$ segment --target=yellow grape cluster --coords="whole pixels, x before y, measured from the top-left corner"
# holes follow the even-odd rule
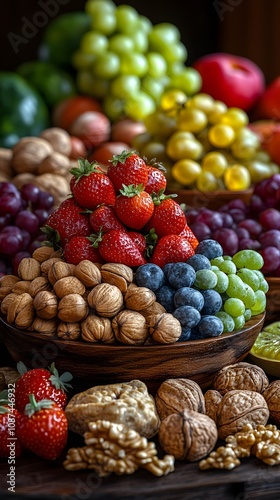
[[[147,132],[135,138],[133,146],[144,156],[149,160],[155,156],[166,168],[169,187],[173,189],[194,189],[205,192],[212,192],[225,189],[231,191],[244,191],[256,183],[279,172],[279,166],[272,162],[268,154],[262,150],[259,138],[250,128],[248,115],[241,108],[229,108],[221,101],[214,100],[210,95],[203,93],[198,93],[191,97],[178,90],[169,90],[163,94],[160,104],[156,110],[145,119]]]

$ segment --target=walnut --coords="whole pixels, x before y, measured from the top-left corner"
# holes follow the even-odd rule
[[[265,399],[269,409],[270,414],[270,418],[278,425],[280,425],[280,380],[273,380],[269,385],[264,391],[262,394]]]
[[[44,276],[39,276],[30,282],[29,287],[29,293],[33,298],[39,292],[47,291],[51,292],[52,291],[52,287],[48,279]]]
[[[152,339],[156,342],[163,344],[167,344],[176,342],[179,338],[182,332],[182,328],[180,322],[172,314],[168,313],[164,313],[158,314],[152,316],[148,316],[147,321],[149,329],[149,333]]]
[[[28,172],[36,175],[38,166],[45,157],[52,153],[53,149],[52,145],[49,142],[42,138],[36,137],[24,137],[19,140],[13,148],[12,165],[13,168],[16,173],[23,173]]]
[[[100,317],[93,314],[89,314],[86,319],[82,321],[81,326],[81,333],[82,339],[88,342],[97,342],[108,343],[110,344],[115,342],[115,337],[112,328],[111,320],[108,318]]]
[[[45,261],[55,256],[57,257],[61,257],[62,253],[62,251],[59,251],[59,254],[55,255],[54,254],[56,253],[53,247],[45,245],[43,245],[40,247],[35,249],[32,254],[32,257],[42,264]]]
[[[75,266],[74,275],[87,287],[93,287],[101,283],[101,273],[99,267],[94,263],[86,259],[85,259],[81,261]]]
[[[54,283],[53,288],[55,293],[60,299],[71,293],[79,294],[82,295],[84,294],[86,289],[84,285],[79,279],[74,276],[67,276],[62,278],[61,278],[57,281]]]
[[[158,458],[155,443],[150,442],[136,431],[123,425],[104,420],[89,423],[89,429],[84,436],[86,446],[78,448],[71,448],[67,453],[66,459],[63,463],[66,470],[94,469],[100,477],[107,476],[113,472],[119,475],[134,473],[139,468],[143,468],[157,476],[161,476],[166,475],[174,470],[174,457],[170,455],[166,455],[161,459]]]
[[[83,297],[79,294],[75,293],[71,293],[61,298],[58,304],[58,317],[61,321],[74,323],[85,319],[88,314],[89,310],[87,303]]]
[[[139,345],[144,344],[148,336],[148,329],[145,318],[139,312],[126,309],[119,312],[112,320],[112,328],[116,338],[120,343],[124,344],[128,344]]]
[[[38,166],[37,171],[38,175],[49,173],[57,174],[62,176],[66,176],[70,169],[70,160],[64,154],[54,151],[43,160]]]
[[[250,423],[254,426],[267,424],[269,416],[269,411],[268,406],[263,396],[255,391],[241,390],[233,390],[227,392],[222,398],[218,405],[216,413],[216,422],[220,439],[225,439],[228,435],[233,434],[241,429],[245,424]]]
[[[153,316],[157,314],[161,314],[167,312],[166,310],[159,302],[155,301],[152,305],[143,310],[138,311],[146,318],[150,317],[148,316]]]
[[[131,268],[123,264],[117,263],[106,263],[101,266],[101,271],[102,281],[112,284],[116,286],[120,289],[122,293],[126,293],[127,289],[129,285],[133,280],[133,272]]]
[[[76,322],[71,323],[67,322],[60,322],[57,328],[57,337],[63,340],[77,340],[80,338],[81,334],[81,327],[80,323]]]
[[[37,277],[41,276],[41,267],[39,262],[35,259],[31,257],[25,257],[19,262],[17,273],[19,278],[23,280],[27,280],[31,281]]]
[[[53,264],[53,263],[58,262],[63,262],[62,258],[60,257],[51,257],[48,259],[44,260],[41,264],[41,272],[44,276],[48,277],[48,273],[50,268]]]
[[[18,294],[11,292],[13,293],[10,293],[3,298],[1,302],[1,312],[6,315],[7,315],[7,313],[9,306],[13,301]]]
[[[65,277],[74,276],[75,270],[75,265],[71,264],[61,261],[56,261],[51,265],[48,271],[48,281],[54,286],[55,282]]]
[[[124,297],[126,308],[132,310],[139,311],[144,310],[152,305],[156,300],[156,296],[154,292],[148,288],[144,287],[139,287],[134,284],[130,284]]]
[[[5,381],[5,385],[8,386],[9,384],[13,384],[20,378],[21,374],[15,369],[11,367],[10,367],[5,366],[0,368],[0,371],[4,376]]]
[[[32,297],[27,293],[18,294],[14,299],[9,305],[7,312],[7,319],[8,323],[17,325],[15,327],[28,329],[32,324],[35,312],[34,310]]]
[[[153,436],[157,433],[160,422],[156,409],[154,399],[148,392],[147,386],[141,380],[133,380],[126,383],[120,383],[98,386],[93,387],[83,392],[74,395],[67,405],[65,410],[70,430],[82,435],[87,431],[89,423],[100,419],[122,424],[137,431],[143,436],[149,438]]]
[[[100,316],[108,317],[112,317],[116,315],[123,307],[123,295],[119,289],[114,285],[106,283],[100,283],[93,288],[87,296],[87,300],[90,308]]]
[[[212,389],[219,391],[223,396],[227,391],[234,390],[250,390],[262,393],[269,385],[269,381],[267,375],[261,367],[245,362],[240,362],[235,364],[229,365],[224,367],[215,374],[212,383]]]
[[[215,390],[210,389],[205,392],[204,396],[205,406],[205,410],[206,414],[216,422],[217,416],[217,412],[218,406],[221,401],[223,397],[219,392]]]
[[[29,290],[30,285],[30,281],[21,280],[16,282],[12,289],[12,292],[18,294],[25,293],[30,293]]]
[[[218,432],[215,422],[205,414],[200,413],[189,409],[185,409],[180,412],[171,414],[162,421],[158,433],[159,443],[165,452],[172,455],[179,460],[185,460],[190,462],[202,459],[213,450],[218,438]]]
[[[49,127],[41,132],[40,137],[48,141],[52,146],[55,151],[67,156],[70,156],[71,150],[72,149],[71,138],[67,131],[59,127]]]
[[[52,319],[57,316],[58,306],[58,300],[56,296],[53,292],[49,291],[40,291],[33,297],[33,304],[37,314],[40,318],[45,319]]]
[[[17,276],[13,275],[4,275],[0,277],[0,301],[2,301],[4,297],[11,293],[14,286],[21,279]]]
[[[203,393],[199,385],[194,381],[184,378],[178,378],[174,379],[167,379],[159,387],[155,396],[155,400],[158,413],[161,419],[162,420],[172,413],[177,413],[186,408],[201,413],[205,413],[205,405]]]
[[[57,323],[55,319],[43,319],[39,317],[36,317],[33,322],[31,328],[34,331],[38,332],[38,333],[50,336],[55,336],[56,331]]]

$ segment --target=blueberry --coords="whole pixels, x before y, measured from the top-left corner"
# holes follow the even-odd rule
[[[187,341],[190,339],[192,330],[190,328],[184,327],[186,328],[182,328],[182,332],[180,338],[179,336],[178,342],[182,342]]]
[[[165,285],[162,286],[162,287],[155,291],[156,297],[158,302],[165,308],[168,313],[173,313],[174,309],[175,309],[173,300],[174,298],[175,291],[172,287]]]
[[[190,328],[190,329],[194,327],[200,322],[201,318],[201,316],[198,310],[191,306],[180,306],[174,310],[173,315],[180,323],[183,328]]]
[[[213,315],[205,315],[203,316],[202,316],[200,321],[197,326],[198,330],[198,332],[201,336],[201,338],[215,337],[221,335],[223,332],[223,324],[221,320],[217,317]]]
[[[212,289],[208,289],[206,290],[202,290],[201,293],[203,295],[204,299],[204,305],[201,311],[202,316],[203,315],[214,315],[221,310],[222,304],[223,304],[221,296],[218,292]]]
[[[204,305],[204,298],[201,292],[190,287],[183,287],[177,290],[176,291],[174,297],[174,304],[175,308],[180,307],[178,306],[188,305],[193,307],[199,311],[201,311]]]
[[[205,255],[197,253],[187,259],[186,263],[192,266],[193,267],[195,271],[202,269],[211,269],[211,263],[210,261]]]
[[[201,242],[197,245],[195,253],[197,254],[201,254],[205,256],[210,260],[223,255],[223,249],[219,242],[215,240],[211,239],[206,239],[201,241],[199,241]]]
[[[171,266],[167,268],[166,272],[166,276],[169,283],[176,290],[185,286],[190,287],[192,286],[196,278],[196,273],[192,266],[184,262],[176,262]]]
[[[151,263],[147,263],[142,265],[138,267],[135,273],[135,281],[138,286],[146,287],[154,291],[158,290],[163,284],[165,279],[165,276],[162,268],[155,264]]]

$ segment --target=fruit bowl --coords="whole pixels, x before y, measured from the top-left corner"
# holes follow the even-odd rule
[[[216,210],[233,200],[238,199],[242,200],[247,205],[250,201],[251,197],[253,193],[253,188],[241,191],[237,191],[221,190],[213,192],[203,192],[196,190],[189,190],[185,189],[173,191],[167,189],[165,194],[171,194],[175,192],[178,196],[176,197],[176,201],[180,204],[184,204],[191,208],[199,208],[204,207],[208,208],[212,210]]]
[[[208,388],[211,384],[214,374],[224,366],[238,362],[245,358],[249,352],[263,326],[265,314],[261,314],[248,321],[243,329],[218,336],[200,340],[163,344],[136,346],[89,343],[78,341],[67,341],[44,335],[18,329],[10,325],[1,317],[1,334],[4,344],[15,362],[22,361],[30,368],[45,367],[54,362],[59,372],[71,371],[76,387],[86,387],[90,385],[103,385],[108,383],[123,382],[135,379],[140,379],[145,382],[151,393],[155,393],[160,384],[166,379],[183,377],[194,380],[204,389]]]
[[[270,375],[274,377],[280,378],[280,360],[271,359],[260,356],[256,354],[252,354],[250,351],[249,356],[249,358],[252,363],[259,366],[260,367],[264,370],[267,375]]]

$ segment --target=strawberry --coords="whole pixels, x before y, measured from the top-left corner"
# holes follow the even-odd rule
[[[18,370],[21,374],[20,378],[17,380],[15,388],[15,394],[16,408],[21,412],[23,412],[25,407],[29,400],[29,394],[33,393],[38,401],[44,399],[51,399],[62,408],[66,408],[67,400],[66,390],[72,386],[68,382],[72,379],[72,375],[68,372],[64,372],[60,377],[54,363],[52,363],[49,369],[39,368],[35,368],[28,371],[23,363],[19,362],[17,366]]]
[[[186,238],[182,236],[175,234],[169,234],[159,239],[156,244],[153,252],[149,262],[156,264],[162,268],[168,263],[179,262],[184,262],[195,253],[193,248]]]
[[[102,227],[102,233],[104,233],[111,229],[124,229],[123,225],[117,217],[115,213],[113,208],[107,205],[100,205],[90,214],[89,219],[92,228],[97,234]]]
[[[164,192],[166,188],[167,184],[167,180],[164,171],[166,171],[166,169],[160,163],[158,164],[149,164],[147,165],[148,171],[148,179],[147,183],[145,187],[145,191],[151,194],[153,193],[157,193],[160,191]]]
[[[93,162],[91,163],[87,160],[81,158],[78,160],[79,168],[72,168],[70,171],[73,175],[70,181],[70,187],[74,198],[79,205],[91,210],[103,203],[110,205],[114,205],[116,200],[116,193],[113,185],[107,174],[103,172],[97,162]]]
[[[18,438],[17,432],[18,422],[18,418],[20,414],[14,406],[9,402],[8,397],[8,390],[3,390],[0,395],[0,457],[9,457],[12,453],[16,458],[22,455],[23,451],[23,447],[21,442]]]
[[[75,235],[82,235],[86,236],[91,234],[92,230],[89,221],[89,216],[85,214],[84,208],[76,204],[73,198],[70,198],[63,201],[57,209],[50,214],[43,228],[41,228],[42,232],[46,234],[47,242],[53,245],[56,250],[60,246],[63,248],[68,240]]]
[[[148,231],[153,228],[155,231],[159,238],[169,234],[180,234],[185,227],[186,223],[186,217],[184,211],[178,203],[172,199],[172,195],[165,195],[161,191],[157,196],[153,198],[155,206],[154,211],[152,216],[146,225],[144,229]]]
[[[42,458],[49,460],[56,460],[61,454],[67,444],[68,434],[68,422],[64,410],[52,400],[46,399],[37,402],[34,394],[29,394],[29,403],[25,406],[24,413],[21,413],[18,418],[18,435],[24,447]]]
[[[82,236],[73,236],[66,244],[64,248],[64,260],[68,263],[74,264],[76,265],[83,260],[87,260],[91,261],[95,263],[104,263],[97,248],[94,248],[93,243],[90,237]]]
[[[154,203],[152,198],[149,193],[145,192],[142,184],[138,185],[131,184],[127,186],[123,185],[119,195],[118,195],[114,209],[117,216],[121,222],[130,228],[138,230],[142,229],[150,219],[154,211]]]
[[[199,243],[199,242],[195,235],[189,226],[188,227],[187,223],[184,229],[180,234],[180,236],[182,236],[186,238],[192,246],[194,250],[195,250]]]
[[[103,235],[102,240],[98,246],[99,252],[103,259],[107,262],[121,263],[131,267],[136,267],[147,262],[142,255],[138,248],[127,232],[122,230],[116,229],[112,229]]]
[[[128,231],[128,234],[135,244],[139,250],[142,255],[144,256],[146,251],[146,240],[145,236],[141,233],[136,231]]]
[[[144,160],[134,151],[128,151],[130,152],[124,150],[120,155],[113,155],[112,160],[109,160],[109,165],[107,171],[108,176],[112,182],[114,186],[116,191],[118,192],[122,189],[123,185],[127,185],[134,184],[136,185],[143,184],[144,189],[148,180],[148,169],[146,164]]]

